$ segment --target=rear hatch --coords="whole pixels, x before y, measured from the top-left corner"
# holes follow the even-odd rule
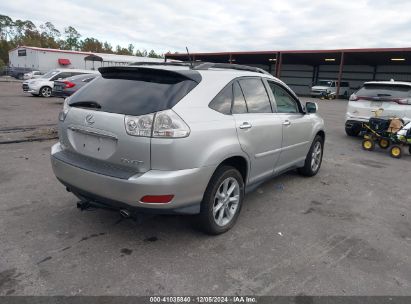
[[[151,134],[142,134],[135,136],[126,132],[125,119],[130,116],[140,116],[165,110],[170,109],[192,90],[199,82],[189,74],[194,71],[173,71],[154,68],[130,67],[111,67],[98,69],[102,75],[83,88],[66,100],[69,107],[64,120],[60,125],[60,141],[64,149],[61,155],[55,157],[76,166],[98,173],[120,178],[128,178],[134,174],[151,170]]]
[[[403,117],[405,109],[401,106],[407,105],[411,105],[411,86],[399,84],[375,83],[369,83],[371,84],[366,84],[357,92],[351,96],[350,101],[354,101],[352,104],[356,111],[356,115],[366,117],[374,116],[374,111],[381,109],[383,111],[379,114],[386,116],[396,116]]]

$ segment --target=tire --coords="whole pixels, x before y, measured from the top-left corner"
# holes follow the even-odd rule
[[[378,142],[379,147],[382,149],[387,149],[390,145],[391,144],[389,139],[383,138],[381,138]]]
[[[353,128],[347,128],[346,126],[345,130],[346,134],[351,137],[357,137],[359,135],[360,131],[360,130]]]
[[[52,93],[52,89],[50,87],[46,86],[42,87],[39,91],[39,95],[43,97],[47,98],[51,97]]]
[[[299,174],[303,175],[304,176],[311,177],[317,174],[321,166],[322,162],[324,146],[324,141],[322,137],[318,135],[314,138],[314,140],[306,157],[304,167],[298,169]]]
[[[390,156],[394,158],[398,158],[397,159],[401,158],[402,154],[402,150],[401,146],[397,145],[393,145],[390,150]]]
[[[365,138],[362,142],[362,148],[367,151],[373,151],[375,147],[375,144],[373,140],[369,138]]]
[[[18,74],[16,78],[19,80],[23,80],[24,76],[24,74]]]
[[[244,197],[244,183],[243,178],[239,171],[233,167],[229,166],[221,166],[216,170],[211,179],[204,194],[200,209],[199,220],[200,228],[208,234],[215,235],[221,234],[227,231],[233,227],[239,215]],[[234,186],[231,193],[227,196],[227,192]],[[230,203],[230,198],[234,200]]]

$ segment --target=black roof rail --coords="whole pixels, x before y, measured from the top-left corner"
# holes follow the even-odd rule
[[[188,66],[188,68],[191,64],[188,62],[134,62],[129,64],[129,65],[138,66],[150,65],[167,66]]]
[[[192,68],[195,70],[207,70],[211,68],[226,69],[231,69],[245,71],[255,72],[272,76],[271,74],[264,70],[260,68],[248,66],[246,65],[233,64],[221,63],[212,63],[208,62],[206,63],[202,63]]]

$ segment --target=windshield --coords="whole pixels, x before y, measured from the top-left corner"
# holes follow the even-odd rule
[[[317,82],[317,85],[320,86],[325,86],[329,87],[331,86],[333,82],[331,81],[325,80],[321,80]]]
[[[356,94],[357,96],[366,97],[383,97],[402,98],[406,98],[411,97],[411,86],[400,85],[380,84],[365,84]]]
[[[41,78],[48,79],[52,77],[58,73],[58,71],[56,70],[52,70],[48,72],[41,77]]]

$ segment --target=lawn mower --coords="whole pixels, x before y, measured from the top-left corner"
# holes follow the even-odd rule
[[[392,117],[380,117],[376,112],[376,117],[371,117],[367,123],[363,123],[363,128],[366,129],[362,143],[363,150],[371,151],[375,149],[375,144],[378,143],[379,147],[383,149],[389,149],[390,155],[394,158],[401,158],[404,148],[407,147],[411,155],[411,122],[405,123],[403,119]]]

